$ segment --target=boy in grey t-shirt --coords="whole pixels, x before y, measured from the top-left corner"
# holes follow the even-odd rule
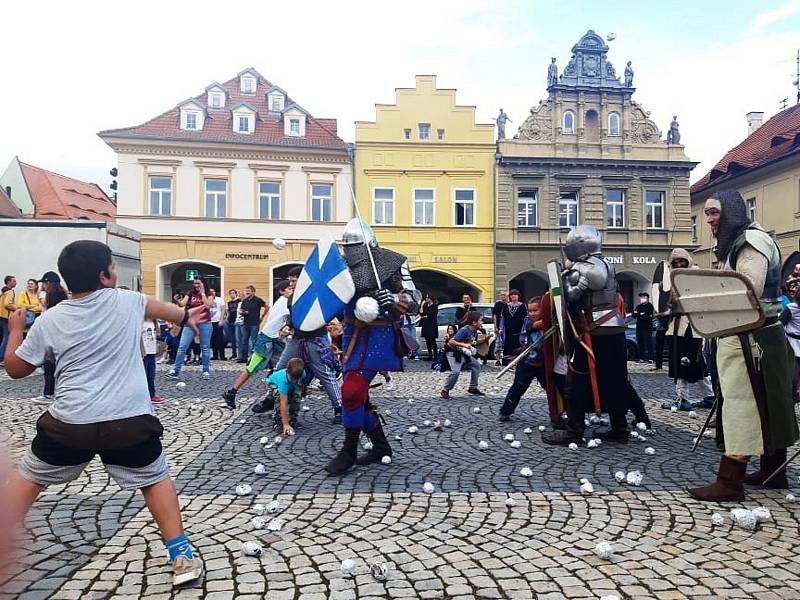
[[[77,241],[66,246],[58,258],[58,268],[73,296],[43,314],[31,328],[24,342],[25,310],[18,310],[9,319],[9,340],[5,356],[6,372],[13,379],[27,376],[46,360],[55,361],[55,401],[37,421],[37,433],[7,487],[7,508],[14,522],[20,522],[41,491],[48,485],[62,484],[77,479],[95,455],[99,455],[109,475],[124,489],[140,489],[162,533],[173,567],[173,584],[178,585],[199,579],[204,571],[202,561],[194,555],[183,528],[177,494],[170,476],[160,440],[163,430],[153,411],[140,351],[141,325],[144,319],[158,318],[180,323],[193,329],[204,320],[203,307],[185,311],[176,305],[163,303],[132,291],[116,289],[117,276],[110,249],[97,241]]]

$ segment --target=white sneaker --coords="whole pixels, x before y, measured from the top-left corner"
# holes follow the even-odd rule
[[[33,401],[36,404],[47,405],[51,404],[54,400],[53,396],[47,395],[42,395],[42,396],[34,398]]]
[[[199,557],[195,557],[191,560],[181,555],[175,559],[173,566],[173,585],[178,586],[201,578],[204,571],[203,562]]]
[[[204,380],[209,380],[211,377],[210,372],[206,371],[204,373],[203,371],[202,378]]]

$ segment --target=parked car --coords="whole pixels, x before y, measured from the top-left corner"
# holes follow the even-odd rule
[[[463,303],[444,303],[438,305],[438,334],[437,343],[440,348],[443,346],[448,325],[456,323],[455,315],[458,308],[463,307]],[[492,312],[493,304],[483,303],[473,303],[472,310],[478,311],[483,313],[483,327],[487,333],[494,333],[494,328],[492,317]],[[416,326],[416,333],[417,339],[420,344],[420,355],[426,348],[425,342],[421,335],[421,326],[417,317]],[[490,358],[494,356],[494,342],[492,342],[489,353]]]

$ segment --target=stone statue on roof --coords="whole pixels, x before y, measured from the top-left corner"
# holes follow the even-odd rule
[[[626,67],[624,71],[624,83],[625,87],[633,87],[633,78],[634,74],[633,70],[631,66],[632,62],[628,60]]]
[[[558,69],[556,63],[556,59],[557,58],[553,57],[549,66],[548,65],[547,80],[547,87],[549,88],[557,83],[558,77]]]
[[[506,113],[500,107],[499,115],[495,119],[497,125],[497,129],[498,133],[497,138],[499,140],[506,138],[505,129],[506,122],[512,122]]]
[[[667,144],[680,144],[680,138],[679,125],[677,121],[677,116],[673,116],[673,119],[670,124],[669,129],[667,133]]]

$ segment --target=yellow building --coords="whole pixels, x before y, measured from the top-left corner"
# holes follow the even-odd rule
[[[381,245],[406,255],[418,287],[444,301],[460,300],[462,293],[471,293],[474,300],[492,301],[494,293],[494,211],[493,186],[495,146],[493,124],[476,124],[474,106],[457,106],[455,89],[436,89],[436,76],[418,75],[415,88],[396,89],[396,104],[376,106],[375,122],[356,122],[355,182],[359,208],[363,218],[371,224]]]

